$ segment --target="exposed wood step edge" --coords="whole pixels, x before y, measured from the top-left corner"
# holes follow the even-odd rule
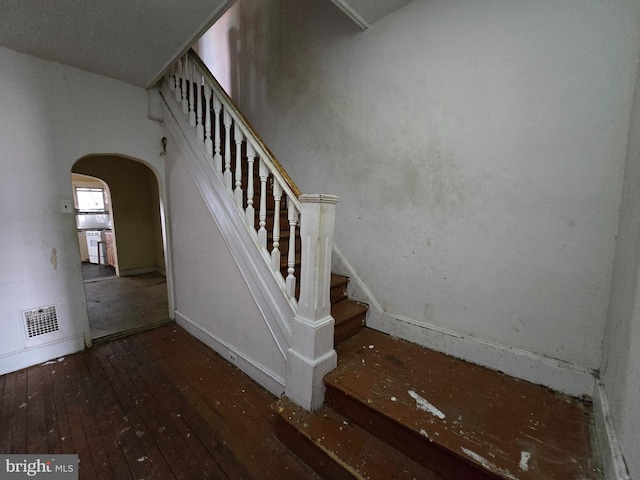
[[[347,298],[331,306],[331,314],[335,321],[334,330],[334,344],[337,345],[353,335],[365,326],[366,315],[368,310],[368,306]]]
[[[349,421],[343,416],[325,406],[313,413],[308,412],[284,397],[271,407],[276,413],[276,432],[279,440],[323,478],[335,480],[350,479],[363,479],[378,480],[399,479],[442,480],[438,476],[360,427]]]
[[[332,272],[330,283],[330,301],[332,305],[337,303],[347,298],[347,291],[349,280],[349,278],[341,275],[333,274]]]
[[[592,410],[588,403],[512,377],[365,328],[336,347],[339,366],[325,377],[326,392],[325,401],[329,406],[444,478],[453,480],[463,478],[523,480],[554,479],[602,479],[597,451],[592,444]]]

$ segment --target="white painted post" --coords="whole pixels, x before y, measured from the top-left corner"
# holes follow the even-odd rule
[[[204,93],[205,103],[204,107],[205,111],[205,149],[208,155],[209,161],[212,161],[211,157],[213,154],[213,142],[211,136],[211,130],[212,126],[211,117],[211,100],[212,92],[211,88],[207,82],[204,82]]]
[[[291,299],[295,299],[296,279],[295,275],[296,237],[296,228],[298,224],[299,213],[294,203],[292,202],[290,197],[287,197],[288,203],[289,236],[288,255],[287,262],[288,266],[285,286],[286,292]]]
[[[189,56],[185,55],[181,64],[181,71],[182,75],[181,80],[181,95],[182,99],[181,103],[182,109],[183,114],[188,115],[189,111],[188,88],[187,80],[188,68],[188,57]]]
[[[196,73],[195,66],[193,66],[193,69],[189,69],[190,78],[189,89],[189,95],[188,99],[189,105],[189,111],[188,115],[189,123],[192,128],[196,128],[196,124],[195,101],[196,101],[195,94]]]
[[[235,149],[236,153],[235,168],[235,183],[234,196],[236,204],[239,209],[243,209],[242,171],[242,143],[244,139],[244,135],[238,125],[236,123],[234,130]]]
[[[204,141],[203,107],[202,102],[202,87],[204,84],[204,79],[195,66],[194,68],[194,83],[198,80],[195,86],[196,90],[195,94],[196,96],[196,134],[199,141]]]
[[[225,108],[223,112],[223,121],[225,129],[225,143],[224,160],[225,158],[224,172],[223,176],[225,185],[228,190],[232,193],[232,184],[231,161],[231,148],[230,143],[232,119],[229,111]]]
[[[254,170],[255,150],[251,142],[250,137],[247,140],[247,155],[248,171],[247,194],[246,220],[255,232],[255,218],[254,197]]]
[[[288,352],[286,382],[286,395],[297,404],[310,411],[317,409],[323,404],[325,389],[322,378],[337,365],[337,359],[334,347],[334,320],[330,314],[330,289],[332,244],[335,225],[335,211],[338,198],[333,195],[319,195],[301,195],[299,199],[301,203],[301,216],[302,262],[300,284],[300,296],[292,326],[292,344]]]
[[[258,240],[260,247],[266,249],[267,241],[266,218],[267,183],[268,175],[269,175],[268,168],[262,158],[260,158],[259,165],[260,190],[259,219]]]
[[[273,188],[274,206],[273,240],[273,244],[271,254],[271,264],[274,272],[280,272],[280,263],[281,259],[280,248],[280,209],[282,194],[282,188],[277,180],[274,180]]]
[[[214,93],[213,97],[214,111],[214,145],[215,149],[214,160],[214,168],[218,173],[222,174],[222,167],[221,144],[221,135],[220,114],[222,107],[220,99]]]

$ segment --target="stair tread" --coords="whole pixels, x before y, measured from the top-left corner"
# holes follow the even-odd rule
[[[341,285],[345,285],[349,283],[349,278],[345,276],[333,273],[331,275],[331,281],[330,288],[334,288]]]
[[[289,445],[300,456],[313,468],[322,475],[333,478],[344,476],[374,480],[403,479],[442,480],[438,476],[360,427],[350,421],[345,417],[325,406],[312,413],[306,411],[288,399],[282,398],[271,407],[278,414],[278,418],[294,429],[297,435],[302,437],[315,446],[314,453],[306,455],[299,448],[299,438],[295,445]],[[336,466],[340,469],[337,473],[331,469]]]
[[[578,400],[512,377],[365,328],[336,347],[339,366],[325,377],[328,399],[332,389],[351,399],[356,399],[399,428],[408,431],[413,438],[432,443],[439,451],[443,450],[495,478],[539,479],[572,478],[597,479],[602,477],[591,444],[592,414],[588,405]]]
[[[368,306],[347,298],[331,306],[331,314],[334,318],[337,324],[359,315],[367,312]]]

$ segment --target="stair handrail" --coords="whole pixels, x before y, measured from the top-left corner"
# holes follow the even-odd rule
[[[257,149],[260,156],[270,165],[272,173],[276,174],[281,185],[286,186],[291,196],[298,198],[302,193],[298,187],[264,142],[252,125],[241,112],[234,101],[219,83],[199,56],[192,48],[188,53],[193,59],[200,72],[211,87],[221,100],[223,104],[227,106],[235,120],[241,125],[247,136],[250,134],[256,143]]]
[[[273,273],[283,287],[295,315],[290,321],[290,347],[287,352],[286,395],[307,410],[318,408],[322,404],[324,396],[323,376],[336,366],[336,356],[333,346],[334,321],[330,313],[330,294],[331,258],[337,197],[332,195],[302,193],[231,98],[224,90],[197,54],[191,50],[175,61],[165,78],[165,89],[161,93],[173,115],[182,113],[183,132],[191,127],[190,137],[195,133],[201,153],[206,153],[207,161],[222,182],[253,235]],[[267,246],[266,215],[266,183],[270,174],[273,178],[272,193],[275,206],[273,224],[273,248],[270,253]],[[287,209],[287,220],[289,224],[289,244],[286,262],[280,263],[280,206]],[[255,225],[254,188],[253,183],[256,157],[259,162],[259,230]],[[299,299],[295,298],[296,230],[300,233],[301,245],[299,284],[300,290]],[[235,173],[231,171],[231,136],[235,144]],[[247,167],[246,192],[243,188],[242,164],[246,159]],[[286,279],[280,271],[286,267]],[[287,200],[286,206],[282,205],[283,198]],[[221,142],[224,134],[224,150]]]

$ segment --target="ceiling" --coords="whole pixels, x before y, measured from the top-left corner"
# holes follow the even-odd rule
[[[374,23],[389,14],[403,7],[414,0],[332,0],[338,7],[363,29],[367,29]]]
[[[189,48],[213,22],[218,19],[235,0],[14,0],[0,0],[0,46],[116,79],[138,86],[148,87],[155,83],[172,61]]]

